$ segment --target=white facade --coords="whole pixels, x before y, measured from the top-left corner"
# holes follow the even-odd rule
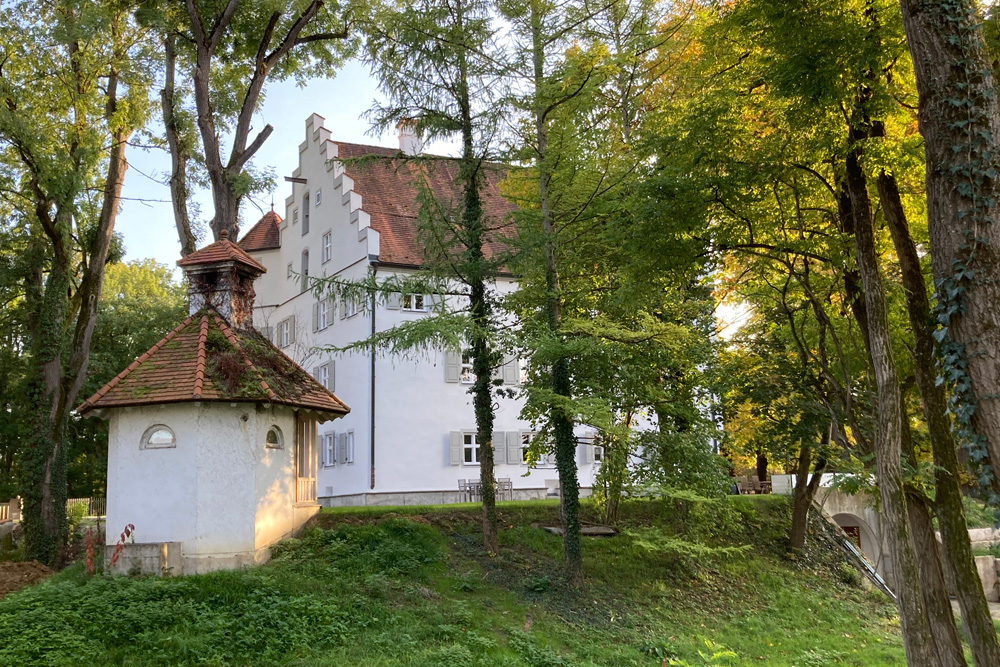
[[[300,163],[292,176],[305,182],[295,182],[280,224],[280,248],[248,252],[268,270],[256,283],[255,326],[316,377],[329,379],[327,386],[352,408],[349,416],[319,426],[318,494],[323,504],[414,504],[458,501],[458,480],[479,480],[479,465],[466,462],[466,435],[474,433],[476,427],[469,384],[462,381],[459,357],[444,351],[407,359],[378,355],[373,362],[368,354],[338,354],[316,350],[325,346],[343,346],[408,319],[427,316],[414,303],[397,301],[371,308],[318,303],[314,293],[302,291],[301,274],[361,280],[375,266],[379,277],[412,270],[402,266],[389,267],[380,255],[380,235],[343,164],[338,161],[338,144],[332,141],[321,116],[313,114],[306,122],[306,141],[299,147]],[[544,464],[529,469],[520,456],[522,435],[530,433],[531,424],[519,418],[522,400],[497,397],[495,436],[498,479],[510,478],[517,498],[545,497],[557,493],[558,477],[554,465]],[[600,451],[587,444],[578,445],[579,481],[584,494],[592,487]],[[505,382],[516,388],[519,378],[516,363],[506,366]],[[499,292],[516,289],[516,281],[505,279],[495,285]]]
[[[319,509],[315,501],[296,503],[296,417],[293,409],[285,406],[258,407],[253,404],[188,402],[113,409],[109,411],[107,545],[110,556],[125,525],[132,524],[135,529],[117,569],[127,572],[133,565],[146,572],[168,569],[173,574],[192,574],[262,562],[269,554],[267,546],[290,535]],[[268,431],[276,426],[281,436],[279,448],[267,444]],[[157,430],[171,433],[174,439],[150,442],[150,435]]]

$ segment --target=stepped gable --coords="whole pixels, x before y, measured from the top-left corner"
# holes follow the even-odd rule
[[[252,329],[236,331],[212,308],[205,308],[191,315],[75,410],[79,414],[109,408],[183,402],[260,402],[286,405],[316,413],[324,420],[346,415],[350,410],[343,402],[261,335]]]
[[[273,210],[267,213],[248,231],[238,243],[243,250],[250,252],[276,249],[280,248],[280,225],[283,219]]]
[[[426,182],[439,201],[447,208],[456,207],[461,203],[462,193],[455,183],[460,166],[456,159],[424,155],[427,160],[402,160],[400,150],[332,141],[338,147],[337,158],[345,160],[370,156],[382,158],[345,164],[345,172],[354,181],[353,190],[362,197],[362,210],[370,215],[370,226],[380,234],[379,262],[417,267],[423,263],[423,253],[417,238],[418,197],[420,184]],[[500,168],[486,168],[484,172],[483,209],[492,224],[500,228],[493,233],[494,239],[513,232],[513,226],[506,219],[517,207],[500,193],[499,184],[506,174]],[[501,240],[487,242],[485,249],[487,256],[502,254],[506,246]]]

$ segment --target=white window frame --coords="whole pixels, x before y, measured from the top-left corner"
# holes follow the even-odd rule
[[[355,442],[354,435],[354,430],[348,430],[347,433],[346,445],[347,443],[346,452],[346,464],[354,464],[354,446]]]
[[[481,450],[478,440],[478,434],[474,431],[462,431],[463,440],[462,451],[462,465],[469,466],[479,466]],[[468,461],[471,457],[472,461]]]
[[[143,434],[140,443],[141,449],[163,449],[176,448],[177,444],[176,436],[173,430],[169,427],[163,424],[158,424],[151,425]],[[171,440],[169,443],[151,443],[152,436],[161,431],[165,431],[170,434]]]
[[[537,432],[521,432],[521,437],[522,441],[521,448],[522,455],[521,462],[522,465],[527,465],[530,463],[527,458],[527,454],[532,440],[536,437]],[[554,452],[545,452],[540,454],[538,461],[535,464],[535,468],[550,468],[556,465]]]
[[[265,449],[284,449],[284,438],[281,429],[275,425],[271,425],[268,429],[265,438]],[[277,437],[277,443],[275,444],[268,443],[268,437],[273,430]]]
[[[322,202],[322,193],[321,189],[317,189],[315,193],[315,201],[314,203],[316,207],[320,206]]]
[[[318,329],[323,330],[333,325],[334,319],[334,308],[332,298],[328,297],[319,301],[318,310]]]
[[[299,212],[298,208],[294,209],[293,208],[292,217],[292,224],[294,225],[298,223],[299,219]]]
[[[336,434],[333,430],[322,434],[323,458],[323,466],[327,468],[337,466],[337,454],[336,447],[337,445]]]
[[[288,348],[291,344],[290,328],[291,326],[291,318],[286,318],[278,322],[276,329],[276,345],[280,348]]]
[[[474,360],[471,354],[463,352],[461,356],[459,371],[459,375],[460,383],[465,384],[473,384],[476,380],[476,376],[473,370],[473,362]]]
[[[423,294],[418,294],[408,293],[402,295],[401,304],[401,310],[415,312],[426,312],[427,297]]]
[[[526,358],[520,357],[517,359],[518,375],[518,382],[522,385],[527,384],[528,376],[528,363]]]
[[[332,257],[332,231],[329,231],[322,236],[321,264],[324,264],[330,261]]]
[[[593,463],[597,464],[603,462],[604,458],[604,446],[600,445],[593,445]]]
[[[318,367],[316,380],[326,388],[329,388],[329,368],[328,364],[322,364]]]
[[[344,317],[349,318],[354,316],[358,314],[358,307],[356,301],[352,299],[346,299],[344,302]]]

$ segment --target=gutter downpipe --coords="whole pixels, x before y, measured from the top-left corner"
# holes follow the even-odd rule
[[[370,400],[370,460],[371,464],[370,477],[370,489],[374,491],[376,470],[375,466],[376,396],[376,353],[374,347],[370,350],[370,387],[371,391]],[[377,293],[374,289],[371,295],[371,337],[374,338],[376,331],[376,315]],[[377,275],[378,267],[378,256],[369,256],[373,278]]]

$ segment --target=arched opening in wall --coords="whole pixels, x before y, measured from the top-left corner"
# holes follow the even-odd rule
[[[834,521],[841,527],[856,546],[875,567],[881,564],[881,544],[868,524],[861,518],[853,514],[842,513],[833,515]]]

